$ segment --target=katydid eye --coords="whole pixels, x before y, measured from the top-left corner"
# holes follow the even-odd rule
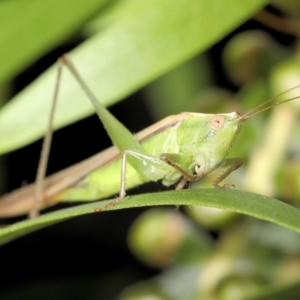
[[[213,116],[210,120],[210,124],[211,128],[215,130],[219,130],[223,126],[225,119],[225,117],[221,115],[217,115]]]

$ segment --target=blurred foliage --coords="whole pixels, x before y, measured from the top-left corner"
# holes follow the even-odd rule
[[[297,299],[300,291],[300,240],[298,234],[282,227],[219,209],[198,207],[186,207],[183,214],[173,210],[157,208],[146,212],[134,221],[128,235],[129,247],[138,260],[146,265],[160,270],[160,275],[129,286],[120,293],[118,299],[125,300],[154,299],[178,300],[183,299],[227,300],[250,299]],[[259,14],[257,20],[272,28],[263,27],[258,30],[232,32],[224,41],[220,62],[211,61],[211,52],[202,52],[225,36],[224,31],[205,48],[195,50],[193,55],[188,55],[143,78],[141,82],[135,81],[128,88],[121,91],[113,100],[124,97],[151,81],[142,92],[155,121],[167,115],[184,111],[194,111],[212,113],[234,111],[246,112],[273,96],[299,84],[300,79],[299,30],[299,1],[286,1],[276,0],[272,5],[284,14]],[[24,13],[18,0],[0,2],[0,8],[4,15],[9,15],[9,9],[23,13],[14,19],[27,18],[22,22],[15,22],[11,25],[12,19],[2,18],[2,45],[0,53],[3,90],[9,90],[10,80],[26,66],[55,47],[63,40],[75,36],[78,32],[87,39],[120,26],[126,27],[126,22],[116,22],[133,9],[135,1],[85,1],[85,11],[79,5],[78,15],[67,13],[76,1],[62,1],[67,5],[62,7],[60,1],[44,1],[39,9],[39,1],[31,1],[35,9],[28,7],[28,13]],[[300,193],[300,127],[299,118],[300,100],[295,100],[257,115],[245,124],[230,155],[234,157],[242,157],[245,161],[244,166],[232,174],[226,181],[235,183],[236,188],[270,196],[298,205]],[[116,70],[120,61],[116,60],[99,79],[87,79],[95,84],[101,82],[99,90],[115,75],[110,69]],[[289,34],[293,42],[281,43],[275,38],[279,36],[273,29]],[[211,187],[211,177],[192,184],[190,188]],[[299,89],[285,94],[276,100],[282,100],[299,95]],[[28,24],[29,34],[25,36],[21,33],[18,24]],[[137,71],[137,63],[129,48],[132,58],[128,65],[132,64],[132,72]],[[250,16],[262,5],[263,1],[251,9],[242,17]],[[44,129],[32,122],[33,127],[38,127],[39,133],[29,139],[26,143],[38,137]],[[97,53],[86,59],[92,68]],[[221,28],[228,17],[220,17],[217,26]],[[59,18],[55,13],[56,9],[67,18]],[[232,6],[223,13],[234,11],[234,0]],[[130,69],[123,66],[122,77]],[[72,119],[61,121],[65,124],[76,121]],[[236,22],[230,30],[236,29],[240,22]],[[40,27],[33,23],[38,16]],[[43,33],[34,33],[34,28],[40,29]],[[137,12],[142,13],[143,9],[138,6]],[[117,52],[127,52],[123,49],[117,48]],[[34,120],[30,113],[27,120]],[[221,79],[226,78],[225,83],[220,84]],[[208,36],[211,29],[205,28]],[[44,6],[46,2],[54,6]],[[147,19],[147,14],[140,17]],[[176,24],[178,31],[181,24]],[[82,115],[89,115],[89,110]],[[85,69],[84,64],[78,68]],[[168,56],[169,48],[164,55]],[[54,70],[49,76],[54,76]]]
[[[254,0],[245,6],[238,0],[228,0],[217,5],[208,0],[179,0],[175,2],[170,0],[149,0],[145,1],[131,0],[109,2],[103,10],[96,10],[92,4],[85,3],[84,8],[89,4],[94,13],[98,13],[97,17],[105,19],[96,32],[96,22],[82,34],[93,34],[73,51],[68,54],[95,94],[106,106],[121,100],[145,85],[210,47],[251,15],[264,4],[265,0]],[[53,66],[28,87],[21,92],[11,101],[0,110],[0,153],[4,153],[21,147],[43,136],[47,124],[44,116],[48,114],[52,99],[44,96],[53,94],[53,81],[57,72],[57,67]],[[54,122],[54,129],[60,128],[90,115],[94,112],[92,105],[87,101],[84,94],[69,72],[64,72],[60,93],[60,100],[57,106]],[[234,10],[228,10],[226,19],[222,21],[222,26],[218,26],[218,19],[227,6],[235,6]],[[55,1],[48,1],[54,6],[53,13],[57,9],[61,14],[61,5]],[[24,35],[32,36],[32,30],[24,28]],[[58,15],[54,15],[53,20],[64,20]],[[22,43],[17,45],[13,44],[13,49],[23,47]],[[43,3],[40,14],[45,8],[45,3]],[[5,64],[10,61],[4,57]],[[211,28],[208,36],[206,29]],[[40,29],[37,25],[37,35]],[[65,25],[62,21],[61,28]],[[71,0],[68,6],[72,6]]]

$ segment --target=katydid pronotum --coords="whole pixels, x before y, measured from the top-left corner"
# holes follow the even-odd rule
[[[44,155],[38,175],[37,183],[23,187],[7,195],[3,196],[0,202],[0,217],[8,217],[23,214],[31,210],[34,204],[36,205],[32,215],[36,215],[37,210],[57,203],[61,201],[91,201],[111,196],[119,192],[119,197],[111,201],[108,207],[122,201],[125,196],[125,187],[128,189],[147,182],[161,180],[164,185],[169,186],[177,183],[176,189],[182,189],[187,181],[194,181],[204,177],[221,168],[225,170],[213,183],[214,187],[231,188],[228,184],[220,186],[220,182],[232,172],[242,165],[242,160],[238,158],[227,158],[231,148],[244,122],[253,116],[280,104],[299,98],[295,97],[267,106],[274,98],[268,100],[244,114],[234,112],[223,114],[207,114],[186,112],[168,117],[142,131],[134,136],[98,101],[81,77],[66,55],[59,59],[59,69],[53,103],[57,101],[58,89],[63,65],[67,66],[91,101],[99,117],[115,146],[108,149],[76,165],[43,179],[47,161],[47,152],[50,146],[45,146]],[[48,143],[51,138],[51,133],[48,133]]]

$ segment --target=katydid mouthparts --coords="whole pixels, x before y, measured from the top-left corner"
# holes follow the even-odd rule
[[[297,99],[299,96],[269,105],[277,96],[266,101],[255,108],[243,114],[237,112],[212,114],[185,112],[167,117],[140,132],[134,136],[99,102],[83,80],[67,56],[63,56],[59,60],[58,74],[53,103],[56,103],[63,65],[67,66],[91,101],[99,117],[112,141],[115,146],[95,155],[88,159],[48,177],[42,178],[45,170],[41,172],[40,180],[33,184],[28,185],[3,196],[0,200],[0,217],[5,218],[25,214],[31,210],[34,204],[38,210],[55,204],[62,201],[77,202],[98,200],[112,196],[119,192],[119,197],[112,200],[108,206],[112,206],[121,201],[125,196],[125,188],[129,189],[150,181],[162,181],[163,185],[169,186],[177,183],[176,189],[182,189],[187,182],[200,179],[219,169],[224,169],[223,173],[213,181],[214,188],[230,188],[229,184],[219,185],[227,176],[242,165],[242,158],[227,158],[233,144],[244,122],[257,114],[283,103]],[[287,90],[280,95],[299,87],[300,85]],[[42,164],[47,165],[47,158],[43,158]],[[51,124],[53,116],[49,119]],[[46,146],[49,151],[50,145]]]

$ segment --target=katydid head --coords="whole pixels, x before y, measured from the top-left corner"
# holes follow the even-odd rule
[[[236,112],[221,114],[210,115],[190,113],[194,118],[186,121],[179,132],[181,151],[185,153],[191,153],[195,160],[196,164],[196,173],[199,174],[203,173],[206,174],[212,172],[217,166],[221,164],[224,159],[229,153],[232,146],[244,122],[257,114],[281,104],[300,98],[300,96],[298,96],[272,104],[268,104],[275,99],[279,95],[268,100],[249,111],[243,114]],[[289,91],[300,87],[300,85],[288,90]],[[197,127],[197,131],[192,129]]]
[[[300,87],[300,84],[276,96],[271,98],[245,113],[241,114],[237,112],[234,112],[226,114],[221,114],[213,115],[210,119],[209,125],[216,135],[219,130],[219,136],[223,137],[227,136],[227,138],[220,138],[221,144],[230,149],[236,137],[239,132],[242,125],[245,121],[262,112],[270,109],[274,107],[282,104],[296,99],[300,99],[300,96],[295,96],[279,102],[271,104],[270,103],[280,96],[288,92],[296,89]]]
[[[231,145],[236,136],[240,130],[243,121],[240,120],[241,116],[241,114],[237,112],[231,112],[233,113],[222,114],[218,114],[211,116],[209,121],[210,133],[213,136],[217,136],[219,137],[219,141],[224,145],[226,144],[227,147],[232,147],[229,145]]]
[[[241,115],[235,111],[230,113],[210,115],[200,114],[192,114],[196,117],[190,121],[185,125],[185,129],[191,130],[193,124],[198,125],[197,129],[189,133],[185,130],[182,134],[180,141],[180,144],[186,143],[181,147],[181,151],[185,153],[189,153],[194,157],[195,165],[195,172],[198,174],[204,173],[205,174],[209,173],[215,169],[224,159],[228,154],[243,123],[239,119]],[[198,118],[198,124],[197,124],[197,117]]]
[[[228,153],[236,137],[239,132],[243,122],[238,119],[242,116],[237,112],[233,112],[229,113],[211,115],[207,115],[205,121],[197,133],[194,137],[199,143],[197,146],[201,149],[205,148],[212,153],[217,149],[221,156],[228,155],[224,153]]]

